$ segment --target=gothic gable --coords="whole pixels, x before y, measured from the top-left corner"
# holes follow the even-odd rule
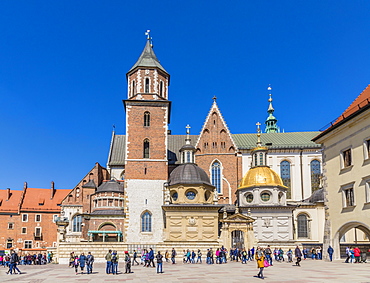
[[[197,154],[216,153],[236,153],[237,149],[236,145],[232,137],[225,121],[220,111],[216,102],[214,101],[206,119],[196,144]]]

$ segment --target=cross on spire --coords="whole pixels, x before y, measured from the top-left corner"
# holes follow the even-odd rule
[[[186,132],[188,136],[190,133],[190,128],[191,128],[189,124],[187,124],[186,129],[187,129]]]
[[[148,40],[150,40],[151,39],[150,34],[150,30],[148,30],[145,32],[145,36],[146,35]]]
[[[261,140],[261,133],[260,124],[261,126],[260,122],[258,122],[256,123],[257,127],[257,146],[260,147],[262,145]]]

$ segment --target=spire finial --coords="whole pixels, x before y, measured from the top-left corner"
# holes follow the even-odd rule
[[[270,103],[271,105],[272,99],[272,91],[271,93],[272,89],[271,85],[270,83],[267,89],[269,93],[269,99],[268,100]]]
[[[187,124],[186,129],[186,133],[187,135],[186,140],[186,144],[190,144],[190,135],[189,137],[190,133],[190,128],[191,128],[189,124]]]
[[[146,37],[147,35],[147,40],[150,40],[151,39],[150,34],[150,30],[147,30],[145,33]]]
[[[215,103],[217,99],[217,97],[216,96],[212,96],[214,97],[212,98]]]
[[[258,122],[256,123],[257,127],[257,146],[260,147],[262,145],[260,137],[261,137],[261,132],[260,125],[262,125]]]
[[[146,37],[147,35],[147,39],[149,42],[151,47],[153,48],[152,36],[151,38],[150,34],[150,30],[147,30],[145,33]]]

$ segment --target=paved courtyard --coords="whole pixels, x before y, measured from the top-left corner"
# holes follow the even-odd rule
[[[164,263],[164,274],[157,274],[155,268],[145,268],[142,266],[134,266],[132,274],[105,275],[104,264],[100,263],[95,264],[93,275],[81,274],[75,275],[74,270],[64,265],[50,264],[46,266],[21,266],[19,267],[23,274],[19,275],[7,275],[5,268],[0,267],[0,282],[30,282],[34,283],[45,282],[113,282],[118,281],[141,282],[241,282],[298,282],[302,283],[309,282],[370,282],[370,263],[354,264],[346,264],[341,261],[328,262],[322,261],[315,261],[311,260],[302,261],[302,267],[296,267],[289,263],[275,263],[275,265],[265,269],[265,280],[253,277],[257,274],[257,270],[255,262],[248,262],[248,264],[243,264],[234,262],[220,265],[194,264],[185,264],[179,263],[175,265]],[[120,263],[121,270],[125,267]]]

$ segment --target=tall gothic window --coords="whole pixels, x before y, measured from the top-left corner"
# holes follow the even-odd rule
[[[151,232],[152,230],[152,214],[151,216],[150,212],[146,211],[146,212],[142,214],[141,219],[141,232]]]
[[[217,161],[215,161],[212,165],[211,169],[212,175],[212,185],[216,187],[218,193],[221,193],[221,166],[219,162]]]
[[[145,93],[149,93],[149,84],[150,82],[149,78],[146,78],[145,81]]]
[[[285,160],[280,163],[280,175],[282,179],[284,186],[288,187],[286,198],[289,199],[291,198],[291,171],[290,173],[291,166],[290,162]]]
[[[163,97],[163,81],[160,81],[160,96]]]
[[[306,215],[304,214],[299,214],[297,218],[297,226],[298,238],[308,238],[308,219]]]
[[[144,111],[144,125],[145,127],[149,127],[150,125],[150,112],[146,111],[145,113]]]
[[[72,232],[81,232],[82,230],[82,216],[80,215],[76,215],[72,220]]]
[[[311,184],[312,192],[315,191],[320,188],[320,184],[321,166],[320,161],[316,160],[312,160],[310,164],[311,174]]]
[[[149,158],[150,150],[150,143],[148,139],[145,139],[143,145],[143,158]]]
[[[132,94],[131,92],[132,96],[134,96],[136,92],[136,88],[135,81],[132,81]]]

